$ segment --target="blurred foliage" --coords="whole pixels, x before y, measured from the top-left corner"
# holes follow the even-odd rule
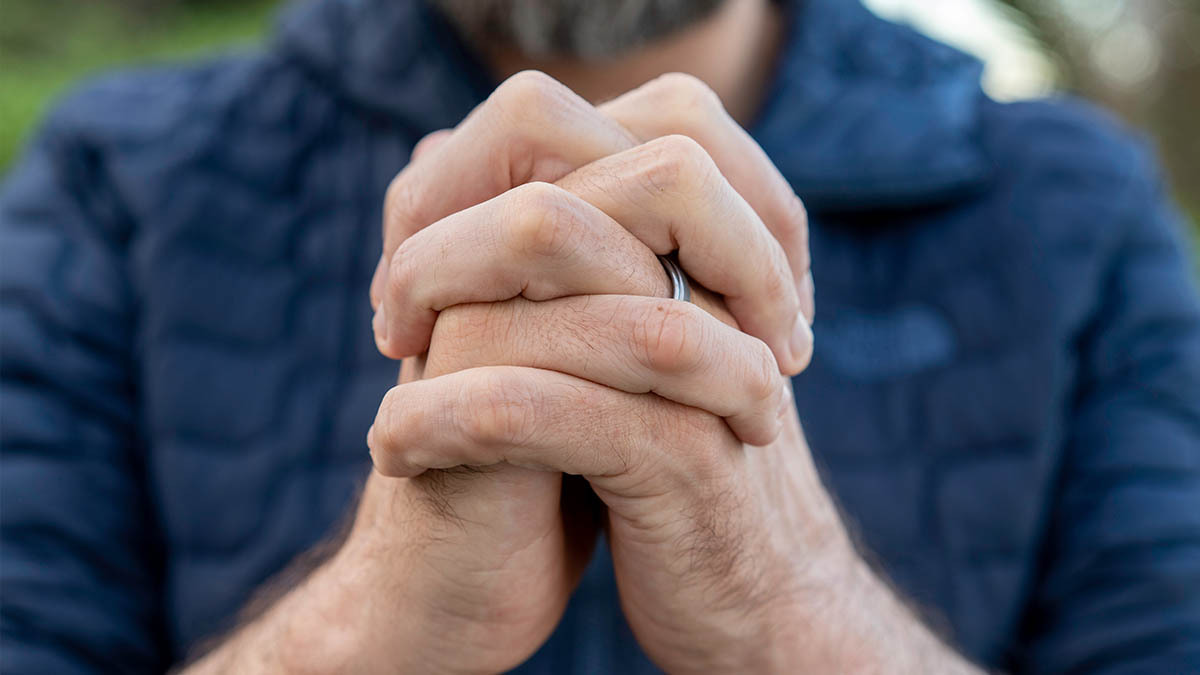
[[[0,0],[0,172],[13,160],[30,130],[46,112],[46,107],[78,79],[119,65],[185,58],[229,43],[248,43],[264,33],[278,0],[223,0],[219,1],[143,0]]]
[[[1200,233],[1200,0],[990,0],[1005,9],[1008,17],[1034,39],[1056,66],[1058,87],[1102,104],[1134,126],[1146,130],[1156,143],[1180,203],[1189,211]]]

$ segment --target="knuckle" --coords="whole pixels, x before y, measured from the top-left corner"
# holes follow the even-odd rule
[[[413,262],[415,255],[414,247],[411,238],[401,243],[392,254],[388,264],[388,273],[384,301],[390,300],[394,304],[406,304],[414,290],[414,278],[417,266]]]
[[[724,107],[718,95],[702,80],[692,75],[683,73],[667,73],[654,81],[655,93],[660,105],[675,122],[676,128],[682,132],[693,136],[701,134],[715,120],[726,116]]]
[[[516,188],[512,206],[515,211],[511,216],[512,229],[510,233],[514,245],[518,251],[532,256],[554,258],[561,257],[569,253],[569,247],[577,241],[575,234],[579,219],[576,209],[565,191],[548,183],[534,182]]]
[[[525,183],[539,175],[542,168],[541,146],[546,127],[561,124],[566,115],[565,111],[578,103],[569,89],[545,73],[530,70],[520,72],[510,77],[496,89],[485,104],[485,116],[496,119],[494,123],[503,129],[505,151],[509,161],[513,184]]]
[[[545,148],[547,129],[559,127],[570,117],[568,110],[583,103],[569,89],[548,75],[538,71],[523,71],[512,76],[499,86],[485,104],[485,116],[492,119],[489,123],[493,130],[503,135],[500,153],[508,158],[511,185],[519,185],[541,177],[560,177],[555,171],[556,162],[552,161],[552,154]]]
[[[409,223],[423,223],[422,215],[424,206],[419,194],[413,187],[405,172],[400,172],[389,184],[385,193],[383,212],[383,227],[386,241],[391,242],[393,247],[412,234],[406,230]]]
[[[544,111],[549,107],[559,104],[563,99],[564,85],[545,73],[534,70],[525,70],[511,76],[498,86],[490,98],[491,102],[508,112],[525,115],[532,113],[536,114]]]
[[[453,132],[449,129],[438,129],[423,136],[414,146],[410,154],[410,161],[414,162],[427,153],[434,146],[439,143]]]
[[[709,189],[717,171],[716,165],[707,152],[697,141],[687,135],[673,134],[658,138],[647,144],[650,160],[641,164],[640,169],[643,177],[651,189],[658,192],[669,192],[693,194],[702,194]]]
[[[660,75],[653,84],[676,112],[693,112],[710,113],[715,109],[723,109],[719,97],[709,85],[699,78],[691,74],[676,72]]]
[[[690,304],[658,302],[653,304],[644,311],[636,329],[631,332],[635,350],[651,370],[662,373],[686,373],[696,369],[703,363],[704,333],[703,324]]]
[[[440,312],[433,327],[427,359],[426,370],[441,374],[453,372],[470,365],[477,365],[482,349],[496,333],[496,304],[467,304],[452,306]]]
[[[770,265],[762,291],[762,298],[771,304],[776,306],[789,304],[787,303],[795,294],[792,281],[790,275],[784,274],[779,265]]]
[[[429,358],[432,360],[435,356],[435,352],[448,351],[458,351],[458,344],[463,337],[471,333],[469,326],[473,321],[470,312],[472,305],[460,305],[447,308],[439,313],[431,333]]]
[[[656,145],[667,155],[686,161],[687,165],[694,166],[699,166],[710,159],[708,153],[696,140],[689,136],[681,134],[671,134],[654,139],[651,143]]]
[[[532,393],[525,387],[500,377],[485,377],[478,381],[477,385],[467,390],[461,400],[465,404],[459,406],[459,426],[467,436],[484,445],[521,445],[529,436],[534,418],[535,401]]]
[[[749,357],[747,385],[749,398],[759,405],[767,405],[775,401],[779,393],[781,385],[778,366],[775,358],[769,347],[761,340],[753,337]]]
[[[404,398],[401,385],[392,388],[385,394],[377,411],[373,431],[374,441],[372,451],[394,454],[402,445],[399,441],[402,437],[405,429],[410,425],[411,406],[404,405],[402,399]]]
[[[438,318],[433,330],[433,343],[457,345],[480,336],[486,336],[492,329],[494,304],[474,303],[473,304],[457,305],[447,308],[439,313]]]

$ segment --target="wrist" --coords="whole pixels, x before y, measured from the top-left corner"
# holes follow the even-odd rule
[[[975,673],[979,672],[929,630],[884,580],[876,574],[848,542],[845,547],[824,558],[817,571],[805,583],[806,592],[802,601],[793,603],[778,622],[787,628],[773,633],[772,672],[830,672],[853,673],[904,672],[944,673]]]
[[[369,575],[362,561],[345,554],[349,547],[344,547],[272,609],[271,615],[274,620],[270,637],[282,672],[297,673],[314,673],[362,672],[377,662],[372,631],[380,630],[381,625],[372,626]]]
[[[855,604],[861,603],[866,592],[862,571],[865,566],[846,538],[833,539],[820,551],[811,550],[794,565],[791,577],[774,597],[761,630],[764,640],[758,672],[773,673],[798,672],[866,672],[848,661],[846,657],[858,658],[870,646],[856,642],[855,636],[859,633],[858,616],[852,611]]]
[[[357,644],[357,632],[349,629],[351,615],[344,614],[336,601],[338,596],[327,592],[321,577],[327,572],[323,566],[303,582],[278,599],[267,611],[242,627],[209,652],[180,672],[197,675],[234,672],[249,674],[283,672],[301,674],[313,674],[361,671],[357,659],[362,653]]]
[[[515,621],[521,612],[505,612],[505,604],[490,596],[490,582],[478,587],[478,560],[462,542],[445,540],[460,533],[444,529],[421,514],[429,507],[420,502],[421,497],[405,490],[407,483],[373,474],[367,483],[350,537],[313,582],[321,587],[315,595],[333,595],[332,601],[323,604],[330,619],[342,622],[328,646],[338,657],[328,661],[348,664],[332,672],[388,672],[467,673],[500,672],[516,666],[511,641],[497,638],[506,626],[496,624],[498,615]]]
[[[225,671],[252,672],[323,673],[405,671],[440,672],[421,650],[425,647],[423,628],[405,595],[409,584],[418,582],[407,568],[402,543],[381,535],[382,522],[376,519],[388,496],[369,485],[362,496],[352,529],[332,554],[270,607],[268,611],[238,633],[230,651],[245,668],[230,668]],[[248,658],[259,668],[249,666]]]
[[[446,659],[453,653],[441,647],[438,641],[453,633],[434,615],[437,605],[425,594],[439,584],[421,574],[423,566],[414,564],[412,552],[424,549],[414,529],[385,515],[396,496],[373,475],[364,494],[351,534],[337,552],[310,580],[311,587],[303,590],[310,598],[300,610],[314,616],[326,633],[315,641],[307,628],[295,634],[296,672],[400,672],[453,673],[465,672]],[[321,669],[312,669],[311,663],[323,663]]]
[[[441,641],[456,633],[425,608],[433,606],[418,594],[427,583],[416,574],[394,542],[385,543],[365,534],[351,537],[334,556],[276,608],[280,619],[273,636],[279,655],[280,671],[292,673],[392,672],[456,673],[472,672],[447,658],[465,656],[447,649]]]

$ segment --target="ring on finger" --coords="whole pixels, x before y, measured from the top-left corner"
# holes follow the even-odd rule
[[[667,255],[659,255],[658,257],[671,283],[672,289],[671,298],[678,301],[691,302],[691,290],[690,283],[687,276],[679,264],[675,253],[671,253]]]

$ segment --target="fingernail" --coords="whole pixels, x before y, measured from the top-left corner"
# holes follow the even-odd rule
[[[385,257],[381,254],[380,258],[370,284],[369,289],[369,297],[373,309],[378,309],[381,304],[381,292],[385,270],[384,261]]]
[[[373,316],[372,326],[378,340],[382,342],[386,342],[388,335],[388,326],[384,308],[381,304]]]
[[[811,306],[810,308],[812,315],[808,317],[808,323],[811,326],[815,320],[815,281],[811,269],[806,273],[805,280],[806,287],[805,289],[811,301]]]
[[[798,312],[793,327],[789,346],[791,351],[793,368],[803,368],[807,363],[811,349],[811,329],[806,318],[802,312]]]

